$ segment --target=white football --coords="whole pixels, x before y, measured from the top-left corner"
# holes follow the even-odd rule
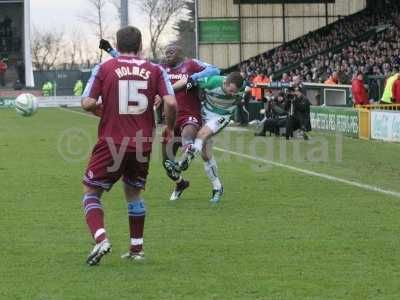
[[[38,108],[38,103],[37,99],[34,95],[26,93],[18,96],[15,101],[15,107],[18,114],[27,117],[34,115],[37,112]]]

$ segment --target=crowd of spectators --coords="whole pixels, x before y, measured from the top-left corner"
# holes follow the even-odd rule
[[[354,76],[359,72],[367,75],[371,75],[388,77],[393,71],[393,69],[400,66],[400,28],[396,25],[392,24],[388,29],[374,36],[366,41],[360,42],[352,41],[348,46],[343,48],[341,52],[335,53],[330,52],[324,55],[319,55],[308,65],[302,64],[296,69],[291,71],[288,76],[299,75],[307,82],[317,82],[322,83],[330,79],[329,78],[335,77],[337,82],[343,84],[350,84]]]
[[[383,76],[388,77],[395,69],[400,68],[400,1],[392,1],[381,11],[366,10],[353,16],[347,17],[335,23],[303,37],[293,42],[281,46],[273,51],[265,53],[257,57],[248,60],[240,65],[240,68],[250,82],[260,72],[271,78],[274,73],[290,65],[300,62],[296,68],[272,80],[291,81],[295,76],[300,77],[301,81],[334,84],[350,84],[358,74]],[[355,38],[377,26],[389,26],[386,30],[376,34],[363,41],[356,41]],[[337,53],[328,50],[347,41],[349,43]],[[301,62],[313,56],[310,63]],[[317,54],[325,51],[327,54]]]

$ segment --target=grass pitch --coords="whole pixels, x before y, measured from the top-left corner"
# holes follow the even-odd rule
[[[400,198],[305,174],[220,152],[215,153],[226,192],[220,205],[209,205],[211,188],[200,161],[195,162],[186,176],[192,183],[179,202],[171,203],[168,199],[173,186],[163,172],[158,144],[154,150],[145,198],[148,211],[145,230],[145,249],[147,260],[141,264],[123,261],[118,257],[127,250],[129,240],[126,207],[119,183],[103,197],[107,228],[114,252],[104,258],[100,267],[90,268],[83,263],[91,247],[91,240],[83,218],[80,183],[89,152],[95,142],[97,119],[58,109],[43,109],[33,118],[18,117],[13,110],[0,110],[0,238],[2,242],[0,264],[0,299],[33,299],[37,300],[88,299],[320,299],[400,299],[400,258],[399,254]],[[251,131],[236,132],[228,131],[215,140],[218,147],[253,155],[296,167],[374,186],[400,193],[399,145],[336,137],[328,134],[312,133],[313,142],[283,141],[273,138],[253,138]]]

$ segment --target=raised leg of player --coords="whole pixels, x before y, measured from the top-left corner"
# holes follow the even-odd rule
[[[223,193],[223,188],[218,176],[218,170],[216,162],[212,157],[211,145],[210,138],[218,133],[229,124],[230,115],[221,116],[213,113],[205,114],[206,124],[200,129],[193,144],[188,147],[182,160],[178,162],[176,168],[177,172],[186,171],[189,167],[191,162],[198,153],[202,153],[202,156],[205,161],[205,169],[207,174],[213,185],[213,189],[211,202],[218,203]]]
[[[103,189],[91,187],[84,185],[84,189],[83,206],[85,214],[86,222],[88,226],[92,236],[96,243],[96,244],[92,251],[87,258],[87,262],[90,266],[97,265],[100,261],[103,256],[111,251],[111,245],[108,240],[106,234],[104,223],[104,214],[101,203],[101,198],[103,191]]]
[[[182,147],[184,151],[189,145],[193,144],[198,132],[198,127],[194,126],[195,125],[188,124],[183,128],[181,133],[182,139]]]
[[[223,193],[223,187],[219,178],[218,172],[218,168],[217,163],[214,158],[212,154],[212,141],[208,140],[205,144],[202,151],[201,155],[203,160],[204,160],[204,168],[207,176],[210,180],[213,186],[212,195],[210,202],[214,203],[218,203]]]
[[[204,145],[207,140],[212,137],[214,133],[212,129],[206,125],[204,125],[199,131],[193,144],[190,145],[186,150],[181,161],[178,164],[181,170],[184,171],[188,169],[190,165],[190,164],[197,154],[202,152],[203,150]]]
[[[139,260],[144,258],[143,245],[143,237],[145,217],[146,212],[143,198],[141,196],[141,188],[135,188],[125,183],[124,182],[124,187],[125,197],[127,201],[128,218],[129,222],[130,239],[131,245],[128,253],[122,255],[122,258],[131,258],[129,259]]]

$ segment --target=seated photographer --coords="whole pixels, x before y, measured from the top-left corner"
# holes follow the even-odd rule
[[[305,140],[308,140],[308,135],[305,133],[311,131],[310,110],[310,103],[308,99],[302,94],[300,86],[295,86],[294,88],[290,89],[286,97],[289,102],[289,110],[286,127],[286,139],[293,137],[293,133],[299,129],[302,135]]]
[[[266,136],[266,132],[268,131],[272,134],[279,136],[281,127],[286,127],[286,123],[287,123],[289,103],[285,100],[285,94],[281,92],[276,97],[272,96],[267,98],[265,113],[266,120],[263,125],[262,131],[255,133],[255,136]]]
[[[238,114],[240,125],[241,126],[247,126],[249,122],[249,103],[251,99],[252,96],[251,91],[251,83],[247,80],[245,80],[243,85],[245,89],[244,93],[243,93],[241,101],[238,104]],[[242,73],[241,74],[243,78],[246,75]]]

